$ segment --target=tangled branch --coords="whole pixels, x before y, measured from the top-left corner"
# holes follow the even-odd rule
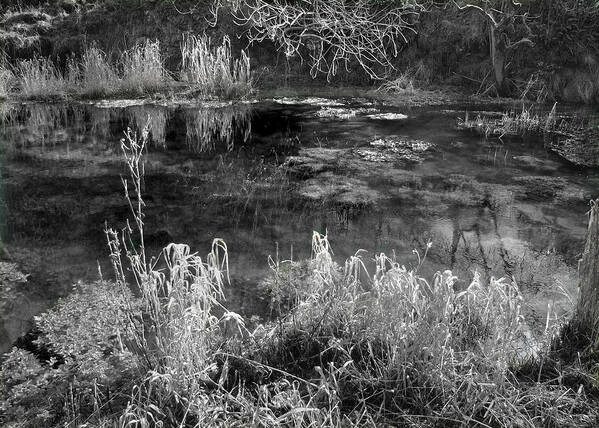
[[[227,7],[232,11],[236,24],[245,28],[246,34],[250,43],[269,40],[277,44],[287,57],[299,56],[301,60],[307,51],[310,60],[312,77],[324,72],[329,80],[337,73],[339,64],[344,64],[346,68],[350,61],[356,61],[368,74],[371,78],[381,78],[374,69],[379,66],[385,68],[393,68],[390,59],[397,56],[403,46],[408,43],[408,35],[417,33],[414,27],[423,8],[414,1],[332,0],[217,0],[215,7],[215,17],[220,7]]]

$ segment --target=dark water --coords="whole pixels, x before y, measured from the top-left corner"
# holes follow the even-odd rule
[[[541,321],[550,303],[561,313],[570,307],[564,292],[576,297],[576,262],[583,245],[589,198],[598,196],[599,178],[597,171],[578,168],[545,149],[542,141],[531,137],[488,141],[456,126],[458,118],[481,107],[470,106],[400,109],[345,99],[342,107],[316,105],[312,102],[287,100],[238,105],[136,105],[132,103],[62,104],[0,104],[0,235],[5,254],[31,276],[28,281],[10,290],[0,290],[0,351],[5,351],[16,338],[31,326],[31,318],[70,291],[75,281],[111,277],[103,226],[123,227],[128,214],[120,177],[126,173],[118,142],[125,127],[139,128],[150,121],[152,138],[146,159],[145,201],[147,241],[154,255],[168,242],[185,242],[201,253],[207,252],[214,237],[224,238],[229,247],[231,274],[229,307],[247,316],[264,313],[266,307],[255,287],[268,270],[267,256],[298,259],[309,257],[312,231],[327,233],[339,261],[362,249],[372,252],[394,253],[407,266],[416,267],[428,244],[433,242],[420,271],[425,276],[450,267],[467,283],[476,271],[484,277],[515,277],[526,297],[528,315]],[[383,149],[375,141],[391,136],[416,144],[402,151]],[[408,117],[389,120],[369,116],[378,113],[402,113]],[[336,112],[330,108],[351,108]]]

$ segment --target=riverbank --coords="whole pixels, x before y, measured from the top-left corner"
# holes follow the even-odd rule
[[[163,291],[160,284],[142,283],[141,297],[134,297],[123,284],[103,282],[79,285],[73,294],[36,319],[36,331],[5,357],[0,370],[0,406],[3,410],[2,422],[8,426],[53,426],[85,423],[100,426],[152,425],[158,423],[181,426],[340,426],[408,425],[413,427],[478,425],[493,426],[553,426],[590,427],[597,424],[599,391],[593,359],[586,352],[569,361],[574,349],[550,347],[561,326],[545,332],[541,342],[530,342],[520,310],[521,296],[516,284],[501,280],[482,285],[477,277],[462,291],[455,290],[456,277],[448,270],[427,280],[381,253],[377,258],[377,270],[368,275],[358,255],[341,266],[333,262],[327,237],[314,233],[312,259],[299,262],[277,262],[262,285],[273,306],[273,321],[257,325],[226,309],[219,303],[226,275],[227,250],[222,241],[216,241],[211,253],[202,261],[182,245],[169,245],[163,252],[167,277],[156,276],[156,281],[169,281],[170,287],[156,296],[153,286]],[[143,267],[133,264],[134,273]]]
[[[310,61],[303,61],[297,56],[287,57],[270,41],[248,46],[241,27],[237,26],[226,9],[220,12],[215,22],[211,13],[211,1],[181,1],[175,5],[157,0],[142,3],[99,0],[74,3],[54,0],[44,3],[28,0],[5,5],[0,20],[0,39],[4,41],[6,54],[11,62],[38,56],[51,58],[62,69],[71,55],[79,59],[87,47],[94,45],[114,61],[123,52],[145,41],[159,42],[166,69],[173,73],[180,69],[182,34],[207,34],[216,45],[226,36],[231,38],[231,48],[235,55],[246,49],[257,88],[310,85]],[[599,12],[585,2],[570,4],[543,1],[531,3],[527,23],[534,44],[513,51],[506,77],[513,97],[543,102],[581,102],[591,104],[598,102],[599,84],[596,80],[599,53],[594,42],[599,18]],[[420,16],[416,36],[410,37],[400,55],[390,60],[395,69],[384,70],[385,81],[373,81],[357,64],[350,63],[328,82],[325,76],[317,75],[315,81],[318,86],[325,86],[329,83],[372,88],[384,85],[409,92],[410,88],[455,87],[468,94],[492,94],[490,77],[491,65],[485,20],[474,11],[464,11],[454,8],[433,8]],[[563,34],[573,30],[567,22],[580,22],[574,38]],[[105,22],[111,22],[110,31],[106,31]]]

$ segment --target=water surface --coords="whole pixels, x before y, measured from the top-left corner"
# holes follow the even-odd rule
[[[185,242],[201,253],[207,252],[214,237],[224,238],[229,247],[232,280],[228,306],[246,315],[265,315],[267,306],[256,291],[258,282],[268,272],[268,255],[282,259],[310,257],[311,231],[327,233],[339,261],[361,250],[394,254],[405,266],[416,267],[429,242],[433,243],[420,272],[427,276],[440,269],[453,269],[467,284],[474,275],[515,278],[525,295],[528,315],[541,322],[550,303],[561,313],[570,307],[565,293],[576,296],[576,263],[583,246],[589,198],[598,196],[599,176],[598,171],[576,167],[545,148],[541,139],[530,137],[490,141],[457,127],[458,118],[483,108],[479,106],[457,106],[401,108],[348,99],[331,101],[283,99],[236,105],[187,103],[183,104],[148,105],[137,102],[49,104],[0,104],[0,235],[6,254],[31,277],[16,289],[0,291],[0,352],[31,326],[31,318],[71,290],[73,283],[111,276],[104,233],[105,224],[121,228],[129,214],[120,179],[127,174],[118,142],[127,126],[137,130],[150,122],[151,140],[146,158],[145,190],[147,243],[154,255],[168,242]]]

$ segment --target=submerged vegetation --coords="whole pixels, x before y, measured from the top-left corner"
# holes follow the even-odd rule
[[[314,233],[310,261],[272,261],[272,272],[261,284],[275,309],[269,322],[250,323],[224,307],[224,289],[228,282],[228,248],[217,238],[204,259],[182,244],[168,244],[157,259],[146,255],[143,214],[144,158],[149,131],[147,126],[139,137],[129,130],[120,144],[132,179],[124,183],[134,222],[122,232],[106,229],[115,279],[77,287],[73,294],[36,320],[35,340],[7,354],[0,369],[0,422],[8,426],[56,426],[62,424],[100,426],[337,426],[372,426],[390,424],[410,426],[596,426],[599,383],[587,358],[563,359],[551,347],[560,324],[548,325],[542,338],[531,338],[522,311],[522,298],[516,283],[492,278],[487,285],[476,274],[469,285],[460,288],[452,271],[438,272],[428,281],[417,272],[426,258],[425,252],[415,270],[408,270],[392,256],[375,255],[373,270],[362,251],[341,264],[335,263],[327,236]]]

